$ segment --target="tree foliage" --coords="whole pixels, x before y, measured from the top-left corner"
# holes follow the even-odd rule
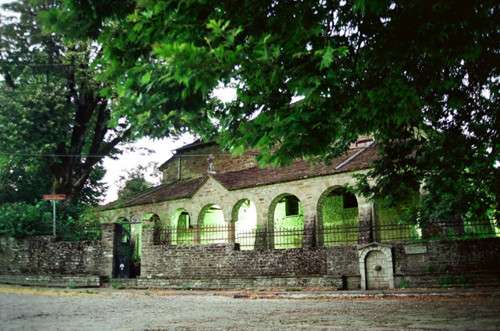
[[[260,159],[263,163],[282,164],[296,157],[327,159],[342,153],[360,134],[372,134],[376,139],[381,157],[367,176],[360,178],[360,190],[369,195],[385,195],[395,199],[408,197],[422,184],[428,194],[422,201],[421,216],[426,219],[462,218],[466,215],[484,216],[487,208],[499,208],[499,181],[498,154],[500,121],[498,117],[498,4],[494,0],[478,1],[345,0],[261,1],[164,1],[132,0],[114,2],[64,0],[62,7],[48,12],[44,19],[52,28],[78,40],[96,37],[103,46],[103,80],[113,83],[106,96],[115,98],[120,108],[114,115],[115,120],[126,117],[136,132],[157,136],[181,132],[187,127],[205,136],[216,135],[225,146],[238,150],[257,147],[261,152]],[[220,86],[236,88],[237,96],[233,102],[221,103],[212,93]],[[368,177],[375,178],[375,185],[369,185]],[[303,99],[290,107],[295,97]]]
[[[3,5],[7,11],[2,14],[0,25],[0,78],[0,135],[0,202],[30,201],[38,201],[43,193],[65,193],[71,203],[96,204],[104,187],[99,181],[105,173],[101,163],[102,157],[116,153],[115,146],[130,137],[124,123],[111,126],[107,123],[111,113],[110,100],[100,95],[103,84],[95,79],[99,71],[93,64],[100,51],[99,46],[90,40],[82,41],[66,41],[60,34],[44,32],[39,22],[40,12],[54,8],[59,1],[43,0],[30,1],[24,0]]]
[[[153,183],[148,181],[145,176],[146,172],[150,172],[152,170],[157,169],[157,164],[153,162],[153,163],[144,166],[140,165],[133,169],[128,171],[125,175],[120,176],[119,181],[118,200],[123,202],[152,187],[153,187]]]

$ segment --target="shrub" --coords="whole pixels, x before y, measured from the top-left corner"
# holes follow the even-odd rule
[[[7,203],[0,206],[0,235],[4,235],[19,238],[34,235],[47,235],[51,234],[52,228],[50,208],[46,202],[41,202],[34,205],[21,202],[17,203]]]

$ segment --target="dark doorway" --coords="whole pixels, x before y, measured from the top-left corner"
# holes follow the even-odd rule
[[[116,223],[115,226],[114,254],[113,277],[116,278],[129,278],[132,276],[131,269],[132,255],[134,251],[133,242],[131,235],[131,230],[130,223]]]

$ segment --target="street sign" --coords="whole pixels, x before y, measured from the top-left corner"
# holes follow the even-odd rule
[[[43,200],[48,200],[52,202],[53,212],[53,236],[56,237],[56,201],[61,201],[66,199],[66,195],[64,194],[46,194],[44,195],[43,196]]]
[[[65,194],[46,194],[44,195],[43,196],[43,200],[48,200],[59,201],[67,199]]]

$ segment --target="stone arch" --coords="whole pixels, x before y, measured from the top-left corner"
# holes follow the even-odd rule
[[[236,202],[231,211],[231,227],[229,236],[230,241],[238,243],[241,250],[249,250],[254,249],[255,245],[257,225],[257,212],[256,205],[249,199],[244,198]]]
[[[169,222],[170,226],[167,227],[165,233],[168,238],[169,243],[173,245],[192,245],[195,241],[195,237],[196,233],[194,224],[190,214],[186,209],[181,207],[174,210],[170,218]]]
[[[319,246],[324,246],[329,247],[339,245],[354,244],[358,242],[359,236],[359,215],[361,214],[359,209],[360,205],[356,196],[345,187],[341,186],[332,186],[324,191],[319,197],[317,205],[317,235]]]
[[[303,247],[304,233],[304,212],[301,200],[296,195],[288,193],[281,193],[272,200],[268,210],[268,244],[270,248],[280,249],[295,248]]]
[[[393,261],[392,254],[392,250],[390,246],[378,244],[378,242],[359,247],[358,252],[359,269],[361,277],[361,285],[362,290],[380,288],[394,288]],[[366,261],[369,256],[370,258],[370,253],[374,258],[373,262],[376,264],[377,269],[372,268],[370,261]],[[375,280],[373,283],[370,277],[374,277],[372,272],[381,274],[380,280]],[[373,286],[373,284],[380,284],[383,286]]]
[[[402,240],[418,240],[422,238],[422,230],[414,218],[408,216],[412,215],[408,212],[417,205],[419,197],[416,193],[408,199],[395,205],[391,204],[383,198],[378,198],[373,201],[374,221],[374,233],[376,242],[392,242]]]
[[[224,213],[223,209],[219,205],[211,203],[204,206],[200,211],[198,217],[199,240],[196,240],[203,244],[208,244],[223,243],[228,242],[229,234],[229,228],[225,222]]]

